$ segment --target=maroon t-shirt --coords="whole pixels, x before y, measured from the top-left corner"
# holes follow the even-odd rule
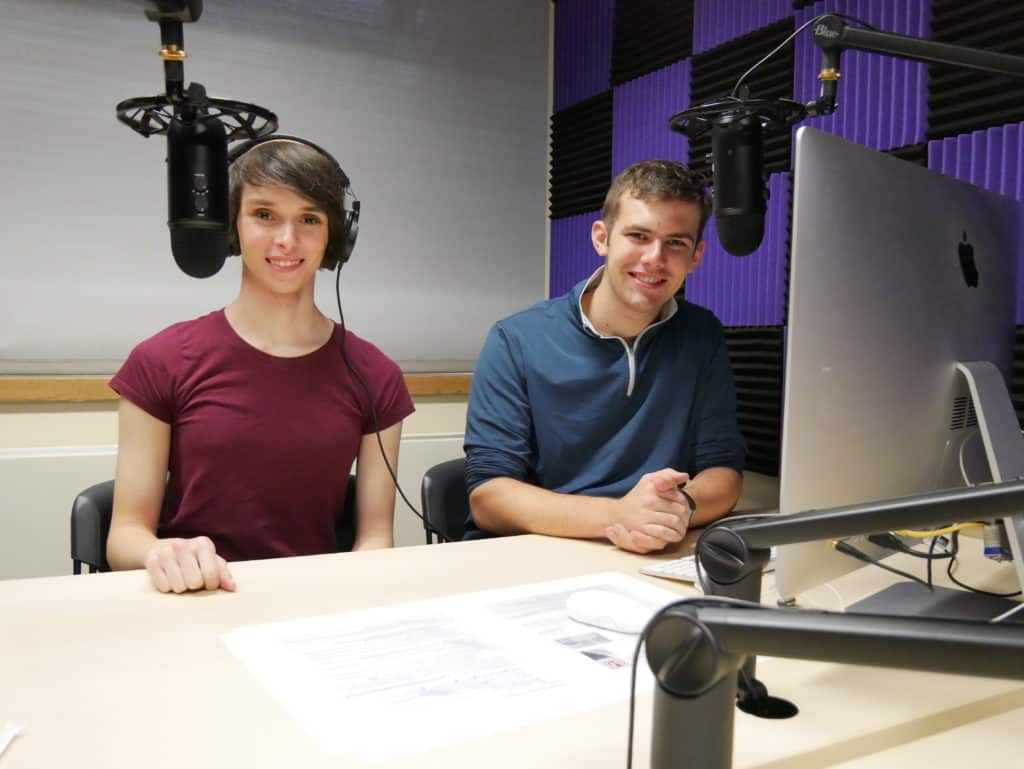
[[[109,384],[113,390],[154,417],[171,425],[169,480],[157,530],[158,537],[210,536],[223,558],[235,560],[322,553],[335,550],[335,519],[343,509],[349,472],[363,435],[374,432],[374,422],[364,390],[345,365],[340,353],[341,329],[337,324],[329,342],[307,355],[290,358],[272,356],[252,347],[236,334],[221,310],[190,321],[175,324],[138,345]],[[415,410],[399,367],[376,347],[348,331],[345,352],[373,392],[381,430],[396,424]]]

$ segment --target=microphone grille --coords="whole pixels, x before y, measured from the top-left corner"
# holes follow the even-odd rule
[[[172,252],[176,263],[180,269],[191,277],[204,278],[214,275],[222,268],[227,256],[227,231],[222,226],[204,222],[170,222],[169,226]]]

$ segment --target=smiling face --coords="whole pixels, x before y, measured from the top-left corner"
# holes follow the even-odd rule
[[[328,242],[320,267],[333,270],[343,256],[348,238],[348,228],[350,209],[346,208],[346,198],[351,192],[349,179],[333,157],[324,150],[295,137],[275,137],[263,140],[245,150],[231,161],[229,171],[230,184],[229,209],[233,225],[229,231],[228,250],[233,256],[241,253],[237,223],[243,213],[242,202],[242,191],[250,187],[265,189],[282,188],[291,191],[318,207],[320,212],[326,214],[328,226]]]
[[[592,241],[597,252],[606,258],[606,270],[591,302],[590,319],[600,328],[626,338],[633,337],[657,318],[662,308],[679,290],[687,277],[701,263],[706,243],[698,240],[701,222],[701,209],[697,203],[677,200],[645,200],[626,192],[619,199],[614,219],[595,221],[592,227]]]
[[[244,184],[236,223],[243,262],[244,280],[274,294],[312,293],[315,274],[323,259],[329,236],[327,214],[312,201],[287,187]]]

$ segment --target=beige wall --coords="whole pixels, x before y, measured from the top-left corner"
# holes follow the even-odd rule
[[[40,404],[34,405],[0,404],[0,449],[43,448],[83,446],[116,445],[117,437],[116,402],[95,404]],[[466,397],[429,396],[416,399],[416,412],[406,422],[403,433],[407,436],[441,433],[462,433],[465,425]]]
[[[73,498],[83,488],[113,476],[116,454],[117,430],[116,404],[0,405],[0,579],[70,574],[69,512]],[[465,425],[466,397],[432,397],[416,398],[417,411],[405,422],[398,474],[399,481],[409,500],[419,508],[419,487],[423,472],[434,464],[462,455],[462,437]],[[395,539],[398,546],[423,544],[425,538],[421,522],[397,499],[395,518]]]

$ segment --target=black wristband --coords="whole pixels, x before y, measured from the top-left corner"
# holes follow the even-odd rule
[[[696,513],[697,507],[696,501],[693,498],[683,487],[679,487],[679,491],[685,498],[690,509],[690,513],[687,524],[688,528],[691,525]]]

